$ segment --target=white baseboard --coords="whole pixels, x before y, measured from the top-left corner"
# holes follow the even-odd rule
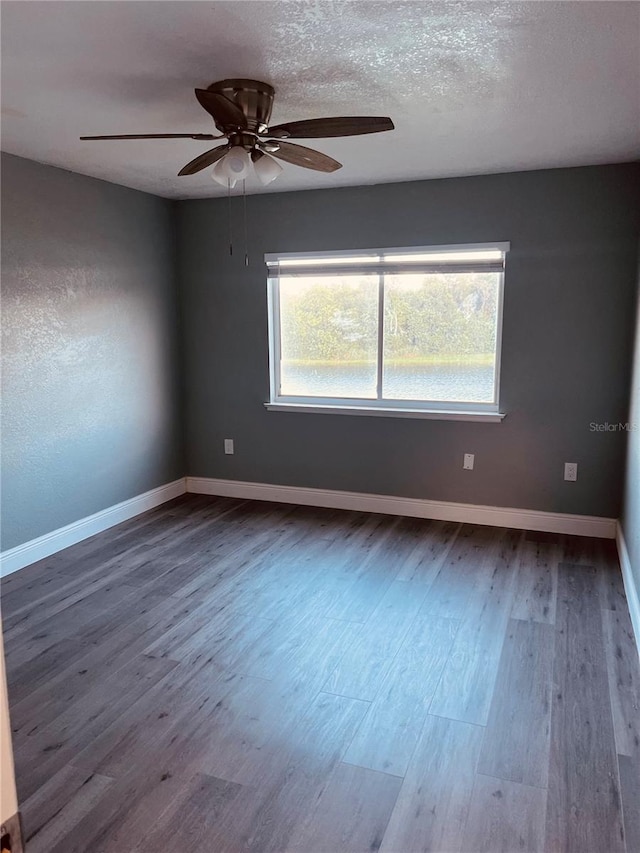
[[[159,487],[110,507],[6,551],[0,554],[0,576],[5,576],[37,561],[45,558],[55,553],[185,493],[186,489],[185,480],[182,478],[171,483]]]
[[[11,549],[0,554],[0,577],[9,574],[187,492],[194,493],[343,509],[522,529],[606,538],[617,538],[617,521],[609,518],[553,513],[530,510],[466,504],[363,493],[196,477],[187,477],[149,491]],[[636,589],[634,630],[640,636],[640,608]],[[628,595],[631,609],[632,595]]]
[[[616,542],[623,579],[624,587],[639,655],[640,655],[640,591],[636,585],[629,554],[621,525],[618,521],[616,533]]]
[[[531,510],[466,504],[362,493],[195,477],[187,477],[187,492],[353,510],[522,529],[615,539],[617,520],[609,518],[553,513]]]

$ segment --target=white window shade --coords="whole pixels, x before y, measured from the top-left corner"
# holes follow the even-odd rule
[[[509,243],[464,247],[439,247],[432,249],[387,249],[361,253],[350,252],[289,254],[265,254],[265,262],[271,274],[292,276],[329,275],[352,274],[357,270],[363,273],[372,274],[411,272],[419,273],[468,271],[503,272],[506,254],[509,248]]]

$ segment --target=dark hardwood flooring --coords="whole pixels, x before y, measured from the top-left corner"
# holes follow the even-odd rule
[[[238,500],[185,496],[5,578],[2,603],[17,781],[29,853],[217,853],[251,851],[275,853],[545,851],[549,853],[638,853],[640,849],[640,667],[614,547],[609,541]]]

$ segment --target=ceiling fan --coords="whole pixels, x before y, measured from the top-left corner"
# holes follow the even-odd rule
[[[186,138],[205,141],[225,138],[227,142],[203,153],[184,166],[178,174],[182,176],[194,174],[214,164],[212,177],[224,186],[234,186],[237,181],[245,179],[250,172],[252,163],[256,174],[263,184],[268,184],[281,173],[282,168],[275,158],[291,164],[323,172],[332,172],[343,166],[338,161],[316,150],[287,141],[288,139],[341,137],[393,130],[394,124],[389,117],[335,117],[295,121],[269,127],[275,89],[266,83],[247,79],[227,79],[212,84],[206,89],[194,89],[199,104],[210,114],[221,136],[199,133],[173,134],[138,134],[103,136],[83,136],[81,140],[142,139],[169,139]]]

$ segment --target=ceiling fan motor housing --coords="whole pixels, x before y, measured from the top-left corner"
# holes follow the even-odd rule
[[[256,144],[257,139],[255,134],[252,132],[241,131],[229,133],[228,138],[230,147],[239,146],[243,147],[247,151],[251,151]]]
[[[220,81],[207,86],[208,90],[222,95],[237,105],[247,118],[247,129],[253,133],[261,133],[266,132],[271,115],[275,91],[270,85],[259,81],[248,79],[233,78]]]

